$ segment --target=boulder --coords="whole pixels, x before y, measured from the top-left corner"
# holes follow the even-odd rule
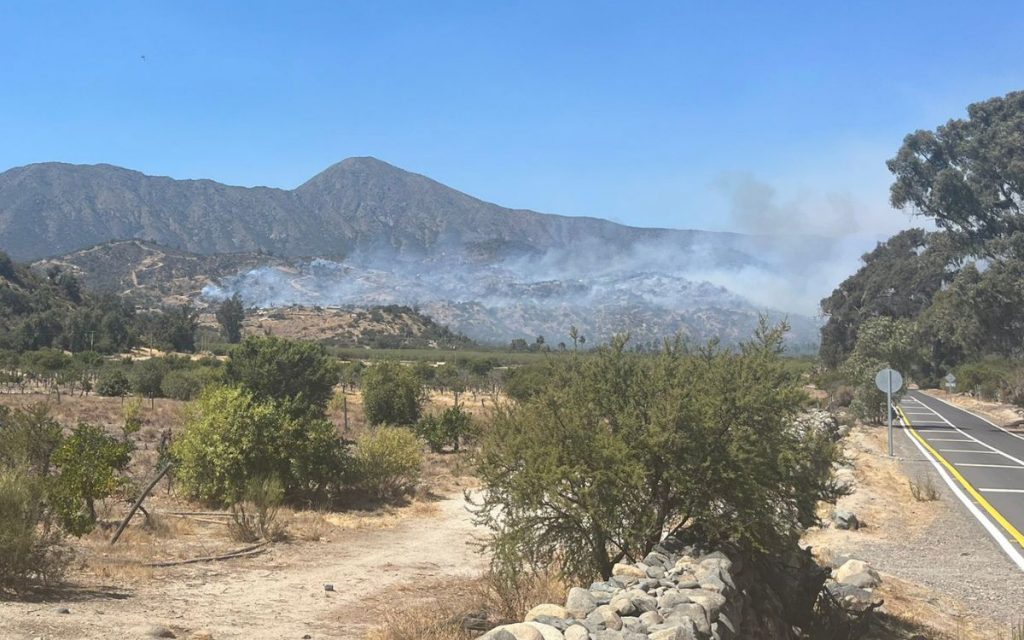
[[[570,615],[575,618],[580,619],[586,618],[590,613],[596,609],[598,605],[596,600],[589,590],[578,587],[574,587],[570,589],[567,598],[565,608]]]
[[[540,630],[536,628],[529,623],[516,623],[496,627],[480,638],[480,640],[547,640]],[[554,630],[558,634],[558,638],[562,638],[562,634]]]
[[[872,588],[877,586],[881,583],[881,579],[878,573],[864,561],[852,559],[847,561],[835,572],[834,577],[835,581],[842,584],[846,584],[860,588]]]
[[[540,604],[531,609],[525,616],[524,621],[528,622],[536,620],[542,616],[546,616],[563,619],[570,619],[572,616],[566,608],[560,605],[554,604]]]
[[[840,509],[836,509],[832,519],[834,524],[837,529],[846,530],[856,530],[860,528],[861,524],[855,514],[847,510]]]
[[[576,624],[567,628],[563,634],[565,640],[589,640],[590,633],[583,625]]]

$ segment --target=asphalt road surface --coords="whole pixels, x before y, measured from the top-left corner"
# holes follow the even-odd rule
[[[1024,435],[1010,432],[976,415],[918,391],[909,391],[899,404],[899,414],[904,425],[903,431],[931,462],[959,499],[1018,566],[1024,571],[1024,459]]]

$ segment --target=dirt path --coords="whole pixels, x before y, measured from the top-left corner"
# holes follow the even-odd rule
[[[0,638],[143,638],[147,626],[160,625],[171,629],[178,638],[187,638],[199,630],[208,630],[214,638],[310,638],[361,639],[387,607],[402,606],[388,594],[441,580],[479,575],[487,563],[473,548],[475,531],[461,495],[440,500],[432,516],[405,519],[392,528],[348,530],[323,543],[307,542],[277,545],[267,553],[251,558],[154,570],[152,577],[129,591],[107,586],[83,585],[37,602],[0,602]],[[325,592],[324,583],[333,583],[335,592]],[[70,613],[57,613],[64,606]]]

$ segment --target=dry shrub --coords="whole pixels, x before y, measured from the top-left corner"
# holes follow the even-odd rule
[[[284,494],[282,483],[275,478],[258,478],[248,482],[243,498],[231,506],[231,521],[228,525],[230,535],[234,540],[242,542],[255,542],[260,540],[273,541],[283,540],[286,536],[286,527],[277,519]]]
[[[513,576],[503,576],[490,571],[479,578],[445,585],[432,589],[430,602],[421,606],[391,608],[383,615],[384,623],[367,634],[367,640],[464,640],[477,637],[482,632],[464,630],[462,623],[467,617],[488,619],[492,625],[521,621],[527,612],[538,604],[564,602],[567,589],[565,583],[553,569],[531,572],[523,572]]]
[[[508,574],[492,570],[485,574],[482,580],[481,605],[480,609],[487,612],[494,618],[500,620],[515,621],[522,620],[526,613],[539,604],[564,602],[568,588],[561,574],[552,568],[532,571],[524,571],[513,574]]]
[[[919,502],[923,502],[934,501],[938,499],[939,493],[938,489],[930,475],[921,475],[916,478],[909,479],[908,482],[911,493],[915,500]]]

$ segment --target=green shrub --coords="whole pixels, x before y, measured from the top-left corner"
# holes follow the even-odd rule
[[[161,393],[165,397],[177,400],[188,401],[195,399],[201,391],[205,383],[204,377],[198,370],[176,369],[165,374],[161,383]]]
[[[531,399],[496,409],[492,425],[483,433],[476,463],[483,489],[480,502],[474,509],[477,523],[490,529],[489,549],[498,569],[547,566],[554,559],[568,577],[610,576],[614,563],[622,557],[642,558],[667,534],[685,526],[687,537],[703,545],[732,544],[749,553],[765,557],[793,549],[804,528],[816,523],[819,501],[834,500],[840,491],[830,476],[840,450],[823,435],[794,428],[793,418],[807,400],[801,386],[779,361],[786,325],[760,328],[756,339],[732,351],[709,345],[695,350],[676,341],[652,357],[627,352],[625,339],[615,339],[610,346],[583,357],[559,358],[542,389]]]
[[[393,500],[411,492],[419,481],[423,458],[419,442],[413,432],[404,427],[381,426],[361,436],[357,443],[354,454],[356,484],[371,497],[382,500]]]
[[[23,469],[0,468],[0,590],[15,589],[34,582],[51,583],[61,578],[71,559],[70,551],[63,545],[57,528],[46,526],[45,493],[43,480]]]
[[[53,464],[59,472],[50,494],[50,500],[65,530],[75,535],[82,535],[92,530],[96,522],[95,501],[111,496],[126,485],[122,473],[129,463],[132,445],[106,434],[101,427],[81,423],[53,454]]]
[[[131,382],[122,370],[118,368],[112,368],[102,372],[96,386],[96,391],[100,396],[115,397],[122,397],[129,394],[132,386]]]
[[[419,419],[424,396],[422,383],[411,368],[396,363],[382,362],[367,369],[362,376],[363,406],[366,418],[372,425],[393,424],[412,426]]]
[[[473,426],[472,416],[462,410],[461,405],[454,405],[438,415],[431,414],[420,418],[416,425],[416,433],[427,442],[433,452],[440,452],[446,447],[451,447],[455,452],[459,451],[461,440],[470,434]]]
[[[333,394],[333,388],[339,379],[338,368],[323,346],[315,343],[291,341],[285,339],[249,337],[233,350],[226,366],[224,378],[227,384],[244,386],[259,400],[271,400],[283,406],[293,416],[309,416],[322,417]]]
[[[172,456],[177,461],[176,476],[189,496],[212,503],[230,504],[241,499],[249,482],[256,478],[274,476],[280,479],[288,500],[321,500],[336,490],[347,465],[347,455],[332,423],[324,419],[296,418],[274,402],[258,400],[249,390],[229,387],[211,387],[204,390],[198,401],[189,407],[183,432],[172,445]]]

